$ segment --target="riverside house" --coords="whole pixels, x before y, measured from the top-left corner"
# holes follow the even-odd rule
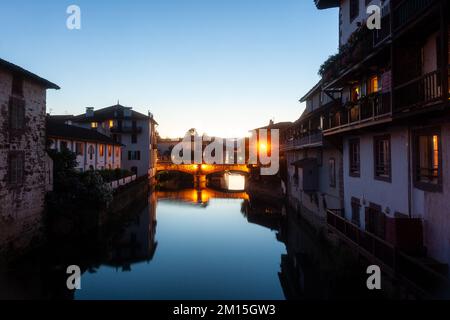
[[[64,149],[68,150],[76,154],[77,165],[76,169],[81,172],[90,170],[121,169],[121,149],[122,145],[106,135],[102,134],[97,131],[67,124],[63,116],[47,116],[47,140],[49,148],[60,151]]]
[[[46,89],[60,89],[57,85],[5,60],[0,59],[0,253],[10,250],[25,248],[33,241],[40,236],[46,191],[51,187],[51,161],[46,152],[45,128],[46,104]]]
[[[339,8],[339,52],[324,63],[320,71],[321,77],[320,89],[326,96],[333,96],[333,102],[323,106],[316,111],[323,138],[342,152],[342,173],[337,183],[341,188],[341,206],[328,206],[326,211],[328,226],[349,242],[357,246],[369,260],[382,264],[386,272],[408,271],[410,278],[423,279],[425,274],[448,276],[450,260],[450,162],[449,47],[449,3],[445,0],[391,0],[381,1],[353,0],[314,0],[318,9]],[[366,5],[376,4],[382,7],[381,30],[369,30],[366,26]],[[424,283],[432,283],[429,277]]]
[[[134,173],[139,177],[147,175],[150,179],[154,178],[156,173],[157,151],[157,146],[156,129],[157,123],[150,112],[146,115],[135,111],[130,107],[126,107],[119,104],[102,109],[86,108],[86,113],[72,117],[69,121],[73,126],[77,126],[98,132],[109,137],[116,143],[122,145],[121,152],[121,167]]]

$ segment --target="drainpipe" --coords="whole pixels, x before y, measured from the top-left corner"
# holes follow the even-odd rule
[[[408,171],[408,212],[409,218],[412,218],[412,179],[411,168],[412,170],[411,161],[411,142],[412,144],[411,137],[411,130],[409,126],[408,125],[408,129],[407,140],[408,138],[407,147],[407,151]]]

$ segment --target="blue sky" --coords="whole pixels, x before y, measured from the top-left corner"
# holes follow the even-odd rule
[[[28,69],[60,85],[62,90],[48,92],[47,110],[55,114],[80,114],[88,107],[102,108],[119,102],[145,114],[149,109],[155,116],[162,136],[178,136],[192,127],[212,135],[235,136],[244,134],[247,130],[264,125],[272,118],[276,121],[295,121],[304,108],[297,100],[318,81],[317,71],[321,63],[338,49],[338,10],[318,11],[313,0],[88,0],[81,1],[43,0],[14,0],[0,3],[0,57]],[[67,7],[73,3],[81,8],[82,30],[70,30],[66,29]]]

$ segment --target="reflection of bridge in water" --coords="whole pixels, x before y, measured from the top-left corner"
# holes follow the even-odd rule
[[[247,200],[250,198],[246,192],[226,192],[210,189],[184,189],[186,190],[172,191],[157,191],[157,197],[159,201],[169,200],[187,204],[199,205],[205,207],[209,204],[209,202],[212,198],[217,199],[238,199]]]
[[[194,188],[205,188],[207,179],[209,175],[221,173],[236,173],[246,175],[250,173],[249,167],[245,164],[175,164],[171,161],[160,161],[160,159],[157,163],[157,172],[180,172],[190,174],[194,177]]]

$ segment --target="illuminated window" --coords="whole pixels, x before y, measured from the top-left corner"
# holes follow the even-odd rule
[[[116,147],[115,150],[116,159],[117,158],[121,157],[120,156],[120,147]]]
[[[379,83],[379,78],[378,76],[374,76],[370,78],[368,84],[368,93],[370,94],[378,92],[380,88]]]
[[[104,145],[100,144],[102,145],[99,145],[99,153],[100,157],[103,157],[104,155]]]
[[[82,156],[84,153],[84,144],[80,142],[76,142],[75,149],[76,147],[76,155]]]
[[[111,120],[109,122],[109,127],[112,128],[114,127],[114,122],[115,121]]]
[[[112,146],[110,145],[108,145],[108,157],[111,157],[112,155]]]
[[[361,90],[359,85],[356,85],[351,88],[351,101],[353,102],[357,102],[360,97]]]
[[[442,182],[441,161],[441,145],[440,130],[435,128],[431,129],[423,130],[415,133],[415,144],[414,148],[415,158],[415,183],[416,187],[430,191],[440,191]]]
[[[91,128],[98,128],[98,123],[96,122],[91,122]]]

